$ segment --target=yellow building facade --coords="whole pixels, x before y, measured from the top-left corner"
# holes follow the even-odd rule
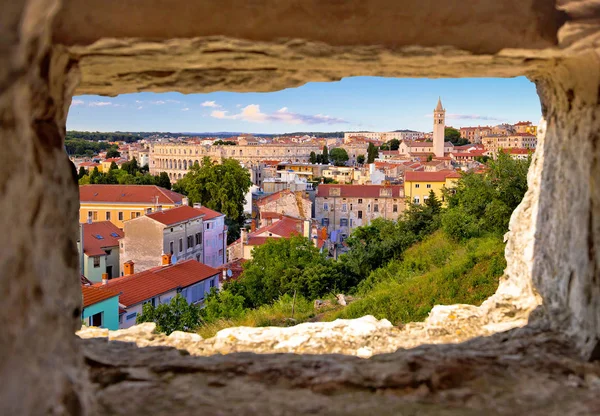
[[[404,191],[405,196],[412,204],[423,204],[429,197],[432,190],[444,207],[446,204],[443,191],[455,187],[460,176],[457,172],[445,170],[436,172],[405,172]]]
[[[187,203],[187,199],[182,195],[154,185],[81,185],[80,190],[80,211],[79,223],[109,221],[119,228],[123,230],[124,222],[155,211],[170,209]]]

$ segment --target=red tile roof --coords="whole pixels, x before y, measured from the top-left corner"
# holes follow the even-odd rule
[[[113,248],[119,245],[119,240],[124,237],[124,233],[110,221],[102,221],[89,224],[87,223],[80,224],[83,228],[83,236],[84,240],[83,245],[85,254],[89,256],[97,256],[106,254],[105,249]]]
[[[210,220],[221,216],[225,216],[226,215],[216,211],[203,206],[199,208],[195,208],[195,209],[205,216],[203,218],[206,222],[206,220]]]
[[[110,163],[115,162],[115,163],[120,162],[124,163],[127,162],[123,159],[119,158],[110,158],[106,159],[102,162],[106,162]]]
[[[83,286],[82,284],[81,288],[83,299],[83,306],[84,308],[100,302],[107,299],[117,296],[119,296],[119,292],[107,289],[103,287],[102,288],[93,286]]]
[[[400,198],[404,197],[404,191],[402,186],[398,185],[385,186],[383,185],[360,185],[320,184],[317,189],[317,197],[331,197],[331,189],[338,188],[340,189],[340,193],[339,197],[345,198],[347,197],[382,198],[386,197],[380,195],[380,190],[384,189],[391,189],[393,194],[389,197],[396,198]]]
[[[283,215],[277,212],[267,211],[262,211],[260,212],[259,213],[260,219],[269,219],[278,218],[282,216]]]
[[[78,166],[83,167],[96,167],[101,165],[99,163],[91,162],[83,162]]]
[[[154,268],[128,276],[121,277],[109,280],[104,286],[101,282],[93,286],[121,293],[119,302],[127,307],[138,304],[148,299],[173,290],[186,287],[219,274],[219,270],[193,260],[188,260],[169,266],[161,266]]]
[[[460,174],[453,171],[445,170],[434,172],[409,172],[411,171],[405,173],[405,182],[445,182],[446,178],[460,178]]]
[[[203,214],[198,209],[186,205],[177,207],[171,209],[159,211],[145,215],[150,218],[163,224],[169,226],[177,224],[188,221],[193,219],[202,217]]]
[[[184,196],[175,192],[153,185],[80,185],[80,202],[138,204],[180,204]]]

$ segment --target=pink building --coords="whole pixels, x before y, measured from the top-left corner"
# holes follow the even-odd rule
[[[219,267],[226,263],[227,249],[227,230],[225,224],[225,215],[195,203],[194,206],[201,214],[204,214],[203,221],[204,225],[203,240],[203,256],[202,263],[215,268]]]

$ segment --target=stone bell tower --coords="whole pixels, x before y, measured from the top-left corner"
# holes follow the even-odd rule
[[[437,106],[434,111],[433,124],[433,151],[436,157],[444,157],[444,148],[445,126],[445,110],[442,106],[441,100],[439,97],[438,101]]]

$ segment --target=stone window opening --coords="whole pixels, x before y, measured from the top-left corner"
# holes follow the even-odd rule
[[[402,4],[402,13],[376,12],[378,31],[370,31],[352,3],[344,10],[356,20],[337,23],[329,11],[318,3],[312,4],[310,16],[324,16],[331,23],[330,27],[311,24],[300,13],[289,13],[297,22],[286,21],[276,5],[271,12],[275,35],[263,32],[260,37],[241,27],[234,34],[226,24],[210,34],[223,35],[218,41],[264,49],[266,54],[245,55],[249,64],[269,56],[269,68],[242,64],[238,70],[222,71],[245,49],[203,54],[203,68],[186,67],[186,54],[169,53],[191,49],[185,36],[200,36],[194,45],[217,41],[203,37],[204,22],[193,22],[197,32],[186,32],[185,16],[203,16],[188,10],[179,15],[177,27],[160,27],[173,19],[151,20],[143,17],[149,11],[140,5],[141,21],[118,25],[136,15],[124,3],[124,13],[103,16],[86,2],[63,2],[51,8],[51,13],[32,13],[46,4],[18,0],[0,31],[8,46],[0,52],[11,76],[1,78],[5,86],[1,103],[6,118],[19,123],[2,123],[2,137],[9,143],[29,145],[4,147],[0,161],[14,161],[20,173],[12,179],[28,185],[0,193],[4,215],[24,221],[7,222],[7,247],[23,247],[23,251],[2,253],[3,264],[16,264],[17,255],[25,258],[17,281],[10,281],[6,308],[2,309],[9,338],[1,342],[4,351],[11,351],[11,365],[4,375],[15,382],[12,397],[27,397],[27,400],[1,401],[7,414],[89,413],[97,403],[114,414],[122,408],[117,401],[140,396],[135,376],[123,383],[132,389],[108,395],[97,374],[104,369],[118,370],[122,378],[138,362],[134,353],[123,364],[113,360],[108,365],[102,357],[118,357],[107,352],[116,341],[104,341],[91,357],[91,343],[68,335],[81,323],[82,306],[75,245],[78,194],[66,158],[60,152],[66,124],[66,111],[72,94],[115,94],[124,91],[177,89],[183,92],[207,92],[207,89],[277,90],[308,81],[361,75],[418,76],[527,76],[536,82],[545,119],[540,123],[539,142],[528,180],[531,187],[512,217],[505,255],[509,264],[497,293],[481,306],[469,309],[438,308],[436,318],[452,316],[427,343],[452,342],[450,322],[465,322],[453,312],[465,312],[471,321],[482,322],[476,335],[491,335],[482,327],[506,330],[516,322],[524,328],[503,334],[477,338],[457,347],[430,345],[367,360],[346,360],[347,357],[295,357],[293,362],[284,353],[277,362],[268,355],[249,358],[223,355],[220,362],[238,360],[237,369],[265,363],[263,373],[253,367],[252,395],[229,406],[257,406],[268,415],[270,402],[254,403],[250,399],[265,391],[283,398],[294,397],[283,369],[296,369],[294,380],[307,380],[302,402],[282,399],[277,411],[292,413],[300,404],[325,400],[317,376],[330,374],[335,365],[344,362],[353,378],[338,377],[327,405],[356,409],[367,405],[371,412],[379,404],[389,411],[395,404],[378,394],[376,401],[366,392],[377,390],[379,393],[405,387],[397,379],[418,380],[427,371],[435,376],[414,388],[442,409],[462,404],[456,394],[477,385],[485,389],[485,363],[491,367],[501,361],[505,371],[497,371],[493,376],[501,382],[503,375],[531,369],[529,386],[552,388],[540,375],[548,374],[547,367],[566,369],[580,387],[575,389],[552,378],[555,387],[548,395],[557,406],[580,406],[582,415],[590,408],[587,394],[595,369],[579,360],[599,359],[598,237],[598,187],[594,184],[599,175],[594,134],[599,130],[597,64],[592,40],[586,36],[597,28],[589,7],[575,7],[578,2],[526,2],[508,13],[483,1],[465,13],[466,7],[449,8],[447,2],[433,2],[434,14],[410,35],[382,29],[410,24],[419,12],[408,4]],[[157,406],[151,402],[169,398],[170,384],[154,377],[158,393],[137,402],[136,413]],[[335,386],[351,381],[360,392],[360,402]],[[141,59],[137,42],[152,46],[152,59]],[[556,342],[546,349],[544,339],[563,334],[570,344]],[[261,375],[277,374],[280,382],[266,386],[259,381]],[[230,21],[244,21],[235,16],[236,10],[216,8]],[[29,249],[24,242],[36,234],[36,246],[46,250]],[[230,376],[237,386],[248,382],[245,374]],[[177,8],[152,11],[151,15],[177,14]],[[375,374],[369,386],[354,374]],[[33,304],[19,316],[11,305]],[[73,16],[88,15],[92,21],[80,26]],[[260,27],[252,14],[241,14],[249,20],[249,27]],[[311,364],[312,377],[304,379],[306,367],[296,363]],[[136,312],[124,311],[126,320],[135,321]],[[385,54],[386,65],[370,65]],[[15,204],[16,200],[40,201],[40,204]],[[204,393],[209,395],[217,390],[209,382]],[[353,354],[370,354],[367,347],[354,350]],[[300,39],[306,47],[299,49],[298,42],[274,39]],[[185,375],[204,381],[199,371]],[[435,384],[444,373],[451,382]],[[481,355],[481,351],[494,356],[494,364]],[[95,23],[115,20],[113,28]],[[39,151],[43,164],[30,156]],[[345,64],[335,57],[343,49]],[[519,387],[503,394],[519,395]],[[479,412],[486,404],[471,404]],[[171,360],[164,350],[160,360]],[[269,54],[269,50],[285,51],[284,54]]]

